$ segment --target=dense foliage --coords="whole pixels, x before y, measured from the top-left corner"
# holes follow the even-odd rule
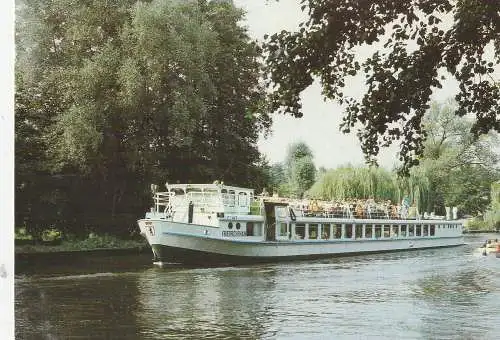
[[[492,183],[500,178],[500,172],[499,163],[500,157],[496,148],[499,144],[498,135],[494,133],[486,134],[476,138],[469,131],[474,123],[467,117],[459,118],[455,116],[456,104],[452,100],[444,103],[431,103],[431,107],[422,121],[428,136],[424,144],[424,152],[417,170],[424,172],[429,179],[431,190],[429,194],[428,209],[436,209],[441,210],[444,205],[457,206],[462,213],[474,215],[485,211],[490,202],[490,188]]]
[[[488,229],[493,226],[496,230],[500,230],[500,180],[493,183],[491,187],[491,201],[490,208],[486,212],[484,216],[484,220]]]
[[[265,49],[269,74],[268,84],[274,87],[271,97],[271,111],[280,110],[298,117],[302,116],[300,95],[316,78],[321,81],[325,98],[334,99],[345,105],[345,113],[342,129],[346,133],[356,128],[363,151],[368,161],[374,161],[381,147],[400,139],[400,157],[404,162],[403,173],[408,173],[409,167],[418,163],[418,158],[424,151],[425,132],[422,127],[422,118],[430,106],[430,99],[434,89],[441,88],[445,79],[455,79],[459,85],[456,115],[474,114],[476,120],[470,129],[475,137],[493,129],[500,132],[500,89],[494,72],[500,60],[500,2],[479,0],[425,0],[405,1],[383,0],[301,0],[302,10],[308,12],[308,17],[297,32],[282,31],[267,38]],[[365,75],[366,92],[359,97],[349,97],[345,92],[346,85],[357,75]],[[359,50],[371,46],[373,53],[363,61],[359,57]]]
[[[239,24],[244,13],[227,2],[142,1],[126,0],[109,1],[99,0],[25,0],[17,3],[16,38],[16,226],[24,225],[37,234],[44,228],[55,226],[64,230],[88,232],[89,228],[120,233],[134,227],[135,220],[149,205],[149,183],[223,181],[227,183],[262,187],[266,180],[263,174],[263,162],[256,146],[259,132],[268,129],[271,118],[260,110],[265,94],[260,83],[260,49]]]
[[[314,156],[312,151],[306,143],[302,142],[296,142],[289,145],[285,159],[283,163],[276,163],[271,166],[269,170],[269,185],[272,191],[282,196],[303,197],[304,193],[313,185],[316,179],[316,168],[313,160]]]
[[[428,193],[430,188],[428,179],[421,172],[413,172],[411,176],[403,178],[398,177],[396,173],[377,167],[357,167],[348,165],[339,167],[335,169],[329,170],[316,182],[308,192],[309,196],[322,199],[343,201],[355,198],[360,199],[367,199],[371,198],[377,201],[385,201],[390,200],[395,204],[400,203],[404,197],[408,197],[411,203],[419,207],[423,213],[422,207],[427,205]]]

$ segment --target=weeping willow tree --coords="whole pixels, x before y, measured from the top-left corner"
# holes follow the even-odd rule
[[[320,199],[331,200],[343,200],[353,198],[357,198],[361,199],[372,198],[376,200],[390,200],[394,202],[400,202],[405,196],[421,210],[426,210],[429,197],[430,184],[428,179],[424,172],[417,169],[413,170],[409,177],[402,178],[397,176],[396,172],[391,172],[382,168],[372,167],[356,167],[348,165],[327,171],[319,179],[311,188],[308,192],[308,196]]]
[[[418,207],[420,211],[427,211],[429,212],[433,210],[430,204],[431,199],[430,194],[432,193],[430,180],[424,168],[416,167],[410,171],[410,175],[407,177],[399,177],[394,174],[397,185],[399,198],[406,196],[409,198],[412,203]]]

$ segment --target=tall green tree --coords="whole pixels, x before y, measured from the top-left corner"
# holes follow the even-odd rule
[[[304,194],[314,183],[316,175],[316,169],[314,164],[312,151],[306,143],[302,142],[297,142],[289,145],[286,157],[285,158],[285,166],[286,176],[288,180],[287,182],[288,192],[298,197],[302,197]]]
[[[472,114],[476,118],[470,129],[475,137],[492,130],[500,131],[500,90],[495,69],[500,61],[500,2],[477,0],[418,0],[414,1],[372,0],[367,1],[349,0],[301,0],[302,8],[309,15],[296,32],[283,31],[270,35],[265,44],[269,74],[268,84],[274,88],[270,97],[271,111],[279,110],[297,117],[303,116],[300,95],[316,78],[321,82],[324,96],[346,106],[342,130],[347,133],[356,128],[362,149],[368,161],[374,162],[380,148],[401,139],[400,154],[404,164],[401,170],[406,174],[410,166],[415,165],[423,152],[425,135],[421,123],[425,113],[429,108],[433,90],[442,87],[444,79],[455,79],[459,85],[459,92],[455,98],[458,104],[456,115]],[[344,90],[351,76],[364,75],[366,88],[361,98],[349,97]],[[371,46],[374,51],[365,61],[358,57],[360,48]]]
[[[475,215],[479,212],[484,212],[490,201],[489,194],[491,183],[498,179],[500,175],[498,166],[500,157],[495,148],[499,142],[497,134],[492,133],[476,138],[470,132],[473,122],[468,117],[459,118],[455,117],[456,104],[453,100],[442,103],[433,102],[423,121],[423,125],[428,137],[424,144],[425,148],[419,166],[415,171],[424,171],[430,182],[429,202],[428,211],[435,210],[444,213],[444,206],[457,206],[462,213]]]
[[[289,194],[288,190],[283,190],[283,185],[287,184],[287,178],[285,166],[281,163],[275,163],[270,166],[269,173],[269,186],[272,193],[277,193],[285,196]]]
[[[264,164],[256,145],[258,134],[270,126],[270,117],[260,109],[265,92],[260,84],[260,49],[239,23],[245,14],[230,3],[120,0],[112,2],[97,0],[76,2],[71,0],[26,0],[18,4],[18,20],[16,25],[17,59],[16,117],[20,125],[16,129],[16,142],[25,150],[24,143],[35,146],[44,164],[37,164],[33,158],[19,156],[17,160],[24,175],[19,177],[18,188],[25,188],[28,181],[37,182],[37,174],[22,169],[44,169],[52,180],[60,179],[60,196],[50,194],[58,207],[65,207],[58,221],[52,208],[46,210],[47,224],[61,224],[99,225],[113,231],[126,229],[149,204],[147,189],[150,182],[161,183],[168,181],[211,181],[218,179],[242,185],[265,182]],[[36,191],[28,190],[26,197],[36,195]]]

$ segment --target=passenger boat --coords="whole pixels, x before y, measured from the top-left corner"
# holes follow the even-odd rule
[[[152,186],[154,205],[138,223],[141,233],[151,246],[155,264],[171,263],[194,264],[198,265],[267,262],[357,254],[455,246],[464,244],[461,221],[451,218],[423,217],[410,215],[389,205],[378,205],[373,201],[368,200],[363,208],[359,205],[289,199],[263,195],[255,196],[253,189],[230,186],[218,182],[211,184],[166,184],[166,191],[158,192],[156,186]]]

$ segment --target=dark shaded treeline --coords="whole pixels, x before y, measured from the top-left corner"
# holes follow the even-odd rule
[[[261,188],[266,182],[266,165],[256,146],[258,134],[270,128],[270,118],[262,109],[265,92],[259,83],[261,50],[239,24],[244,12],[227,3],[201,1],[195,2],[118,0],[111,3],[99,0],[75,1],[26,0],[16,3],[16,136],[15,140],[16,192],[16,227],[25,226],[29,232],[39,236],[43,229],[54,227],[64,232],[83,235],[95,231],[126,235],[135,228],[135,221],[150,205],[149,184],[171,182],[203,182],[221,180],[227,183]]]

